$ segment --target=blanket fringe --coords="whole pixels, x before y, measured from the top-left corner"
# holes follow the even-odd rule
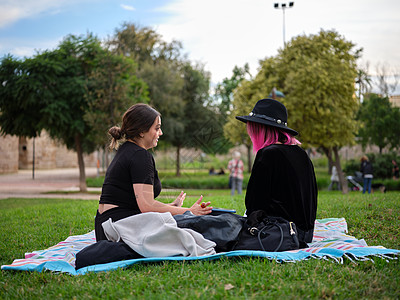
[[[380,258],[386,261],[387,262],[391,262],[388,260],[396,260],[398,259],[398,255],[396,255],[396,254],[392,256],[389,254],[373,254],[369,256],[365,256],[359,257],[353,254],[349,253],[344,253],[346,254],[342,255],[354,263],[357,264],[354,260],[359,261],[371,261],[372,263],[376,263],[375,262],[372,257]]]
[[[331,261],[333,260],[335,262],[339,264],[343,264],[343,258],[341,257],[337,257],[330,255],[326,255],[322,256],[314,256],[314,258],[322,259],[327,261]]]
[[[397,254],[372,254],[368,256],[357,256],[351,253],[344,253],[342,257],[336,257],[332,255],[322,255],[324,256],[313,255],[308,258],[303,259],[303,260],[314,259],[321,259],[327,261],[336,262],[334,263],[342,264],[344,263],[344,259],[348,259],[350,261],[355,264],[357,264],[357,262],[369,261],[373,263],[375,263],[373,257],[384,259],[387,262],[391,262],[388,260],[395,260],[399,259],[400,256]],[[291,261],[284,261],[287,262],[293,262]]]
[[[383,259],[387,262],[391,262],[388,260],[397,260],[398,258],[397,254],[396,256],[391,256],[383,254],[376,254],[378,255],[374,255]]]
[[[357,264],[352,258],[351,256],[346,253],[344,253],[343,256],[350,260],[352,263]],[[358,258],[353,256],[353,258],[357,259]]]

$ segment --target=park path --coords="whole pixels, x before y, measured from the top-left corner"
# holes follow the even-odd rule
[[[68,169],[36,170],[35,171],[33,180],[32,170],[20,170],[16,173],[8,174],[0,174],[0,199],[13,198],[63,198],[78,199],[99,200],[99,193],[62,193],[69,191],[79,191],[79,168],[66,168]],[[97,168],[86,168],[86,176],[97,176]],[[88,191],[96,191],[100,192],[100,188],[89,188]]]

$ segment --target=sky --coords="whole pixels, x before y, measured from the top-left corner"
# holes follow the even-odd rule
[[[104,40],[111,35],[126,22],[152,27],[167,41],[174,39],[182,42],[183,50],[193,62],[201,62],[211,74],[212,83],[215,84],[230,76],[235,65],[241,67],[249,63],[252,76],[256,74],[261,59],[276,55],[284,43],[297,36],[302,35],[318,34],[320,30],[335,30],[347,40],[356,44],[356,48],[363,48],[363,54],[359,62],[360,66],[369,65],[369,73],[374,76],[378,67],[384,66],[388,73],[400,73],[400,1],[390,0],[295,0],[292,8],[274,8],[274,3],[288,3],[290,1],[264,0],[70,0],[0,0],[0,57],[9,54],[19,58],[30,57],[38,51],[55,49],[66,35],[84,35],[89,32]],[[395,93],[400,95],[400,86]]]

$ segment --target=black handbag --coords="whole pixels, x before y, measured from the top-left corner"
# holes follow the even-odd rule
[[[258,250],[275,252],[280,251],[294,250],[299,249],[299,243],[296,226],[293,222],[290,222],[283,218],[277,217],[267,216],[264,211],[254,211],[247,219],[243,226],[238,242],[235,246],[233,250]]]

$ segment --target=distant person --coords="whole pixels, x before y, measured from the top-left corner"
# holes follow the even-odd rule
[[[182,192],[173,202],[167,204],[154,200],[161,192],[161,184],[152,154],[148,150],[157,146],[158,140],[162,135],[160,113],[148,105],[139,103],[132,106],[123,115],[121,127],[114,126],[108,131],[112,138],[110,148],[117,149],[116,154],[107,170],[102,188],[98,209],[95,220],[95,230],[96,240],[107,240],[101,223],[110,219],[114,222],[135,215],[147,212],[169,212],[173,215],[182,214],[187,211],[191,211],[194,215],[205,215],[211,213],[210,202],[202,203],[202,196],[189,208],[182,207],[186,194]],[[122,139],[122,146],[117,142]]]
[[[361,163],[360,170],[362,174],[363,178],[363,194],[368,190],[369,195],[371,192],[372,181],[373,175],[373,169],[372,165],[367,156],[366,157],[365,155],[361,157]]]
[[[243,171],[244,167],[243,161],[240,159],[241,155],[239,151],[234,151],[232,155],[233,157],[229,162],[227,167],[230,173],[231,187],[231,193],[232,197],[235,193],[235,189],[237,192],[240,196],[242,193]]]
[[[245,197],[246,213],[248,215],[257,210],[264,210],[268,215],[281,217],[296,224],[299,236],[299,240],[303,245],[312,241],[315,222],[316,218],[318,190],[313,165],[307,153],[297,145],[301,143],[294,137],[299,133],[287,126],[287,111],[285,106],[277,100],[269,99],[263,99],[258,101],[249,115],[235,117],[241,121],[247,123],[247,131],[253,144],[253,150],[256,154]]]
[[[333,188],[333,186],[335,186],[335,190],[339,190],[341,189],[340,186],[339,178],[336,166],[332,166],[332,168],[331,173],[332,171],[330,186],[329,184],[328,190],[332,190]]]
[[[224,169],[222,168],[220,168],[219,172],[216,174],[220,175],[224,175],[225,173]]]
[[[209,175],[216,175],[216,173],[214,167],[211,167],[209,170]]]
[[[392,160],[393,167],[392,170],[393,178],[394,180],[398,180],[399,178],[399,166],[398,166],[396,161],[394,160]]]

